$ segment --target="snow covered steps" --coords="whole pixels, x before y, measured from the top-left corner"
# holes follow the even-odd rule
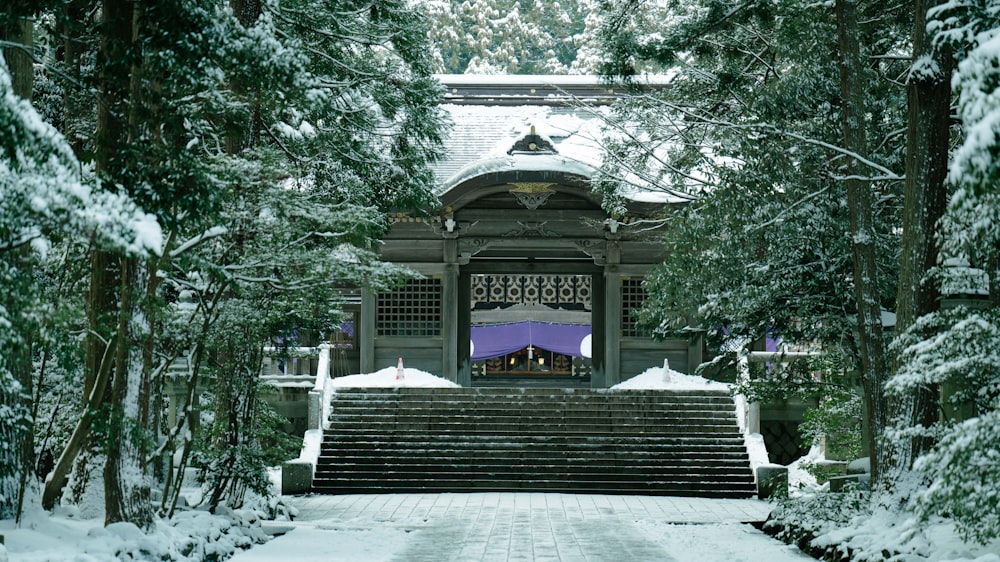
[[[746,449],[736,423],[733,402],[725,391],[608,390],[570,389],[424,388],[344,388],[335,393],[312,488],[317,493],[528,491],[677,495],[711,497],[749,497],[756,493]]]

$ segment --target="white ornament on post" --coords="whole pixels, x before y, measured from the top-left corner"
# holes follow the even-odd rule
[[[671,378],[670,371],[668,359],[664,357],[662,376],[662,381],[665,383],[671,383]]]

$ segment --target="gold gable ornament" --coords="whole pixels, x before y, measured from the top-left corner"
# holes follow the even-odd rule
[[[555,185],[550,182],[521,182],[512,184],[516,187],[508,191],[518,200],[518,202],[530,210],[535,210],[546,203],[548,199],[555,191],[550,186]]]

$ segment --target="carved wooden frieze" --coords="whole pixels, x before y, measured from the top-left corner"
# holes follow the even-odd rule
[[[516,228],[502,235],[505,238],[523,238],[527,237],[544,238],[553,238],[561,236],[557,233],[549,230],[545,227],[548,221],[536,222],[528,222],[516,221],[519,226]]]
[[[494,241],[483,238],[463,238],[459,240],[459,246],[458,250],[459,258],[458,260],[460,265],[467,265],[472,257],[488,248]]]
[[[508,191],[518,200],[518,202],[522,205],[531,210],[535,210],[546,203],[547,199],[556,191],[551,188],[553,184],[549,182],[521,182],[512,184],[516,187]]]
[[[595,265],[603,266],[606,262],[606,257],[607,247],[605,243],[601,241],[583,239],[574,241],[574,244],[577,249],[594,259]]]

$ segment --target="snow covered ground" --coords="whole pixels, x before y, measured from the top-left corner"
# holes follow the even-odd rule
[[[281,560],[365,562],[383,560],[406,560],[411,553],[423,553],[433,559],[433,553],[464,552],[445,540],[475,540],[477,523],[467,518],[390,517],[384,514],[367,518],[319,517],[307,521],[263,522],[259,511],[243,510],[212,515],[200,510],[182,511],[170,521],[159,521],[151,534],[144,534],[129,523],[104,528],[102,518],[84,518],[78,510],[61,508],[49,514],[32,502],[19,528],[11,520],[0,520],[0,532],[6,544],[0,546],[0,562],[114,562],[120,560],[159,560],[192,561],[235,556],[234,562],[255,562]],[[614,544],[626,537],[643,552],[657,560],[752,561],[805,560],[795,548],[783,545],[742,524],[730,523],[686,525],[656,517],[625,516],[612,521],[568,522],[581,515],[572,507],[550,513],[542,528],[555,532],[557,523],[567,525],[562,530],[581,541]],[[862,552],[877,554],[884,549],[904,553],[900,561],[1000,562],[1000,542],[985,546],[965,544],[948,521],[917,522],[897,512],[882,511],[842,529],[830,529],[820,536],[819,541],[848,544]],[[331,381],[333,389],[356,387],[456,387],[450,381],[416,369],[405,368],[401,379],[395,366],[372,373],[338,378]],[[729,389],[728,385],[654,366],[612,388],[617,389]],[[801,465],[823,461],[819,449],[815,447],[808,455],[788,468],[792,494],[810,494],[825,491]],[[526,541],[507,541],[508,554],[530,561],[539,553],[528,529]],[[754,466],[769,462],[762,438],[755,433],[745,436]],[[308,458],[318,448],[319,431],[307,434],[302,454]],[[270,542],[265,531],[278,525],[291,532]],[[477,557],[452,559],[493,560],[485,550]],[[499,519],[511,515],[508,511],[490,516]],[[515,525],[513,519],[490,525]]]
[[[300,497],[295,501],[301,512],[289,534],[237,556],[233,562],[263,562],[293,552],[296,559],[333,561],[362,560],[438,561],[549,560],[637,560],[641,561],[702,560],[764,560],[771,562],[808,559],[795,549],[771,540],[742,521],[762,520],[772,507],[756,500],[717,500],[697,498],[540,493],[484,493],[460,494],[408,494],[325,496]]]
[[[104,528],[102,518],[83,519],[73,510],[58,510],[48,514],[35,504],[27,510],[20,526],[16,528],[12,520],[0,520],[0,535],[4,536],[5,544],[0,546],[0,562],[114,562],[126,560],[154,560],[191,561],[211,559],[224,559],[252,545],[265,542],[269,538],[262,528],[260,514],[248,509],[213,515],[201,510],[185,511],[177,514],[173,519],[157,521],[154,530],[147,534],[134,525],[120,522]]]

